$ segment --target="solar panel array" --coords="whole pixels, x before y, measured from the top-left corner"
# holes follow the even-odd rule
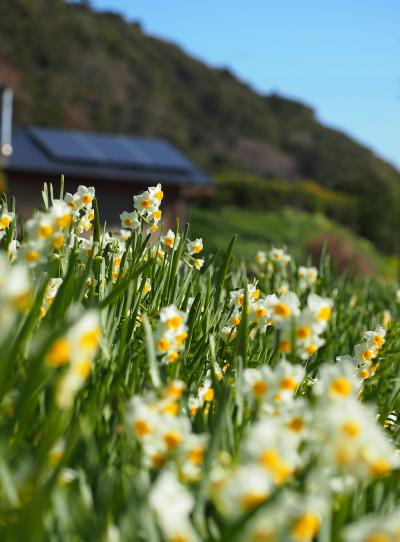
[[[30,135],[41,148],[55,161],[80,163],[82,164],[123,168],[161,170],[183,172],[190,170],[194,167],[186,158],[170,145],[162,140],[100,134],[83,133],[71,131],[67,132],[52,129],[30,128]]]

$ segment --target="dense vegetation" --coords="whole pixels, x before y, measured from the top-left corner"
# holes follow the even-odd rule
[[[35,124],[93,130],[163,136],[174,142],[211,173],[235,171],[235,183],[241,182],[245,172],[255,175],[263,182],[267,179],[281,179],[293,182],[300,179],[310,180],[334,192],[352,204],[345,222],[376,243],[380,249],[392,254],[400,252],[392,233],[399,230],[400,202],[400,176],[396,170],[350,138],[319,123],[312,109],[301,103],[274,95],[264,96],[256,93],[226,69],[213,69],[193,59],[173,44],[145,35],[138,23],[130,23],[114,13],[98,13],[83,4],[70,4],[60,0],[11,0],[0,3],[0,82],[10,84],[16,92],[15,120],[18,125]],[[251,190],[253,184],[249,181],[243,189]],[[306,206],[314,203],[313,196]],[[346,203],[342,216],[348,208]]]
[[[163,193],[160,184],[135,197],[120,216],[122,231],[102,232],[94,188],[82,186],[73,195],[44,186],[43,208],[21,227],[15,210],[3,199],[0,212],[0,499],[0,537],[1,541],[208,542],[313,542],[396,542],[400,533],[400,485],[399,426],[396,418],[400,405],[399,353],[400,349],[400,289],[376,279],[360,280],[336,274],[323,257],[318,268],[299,265],[285,250],[260,243],[250,268],[232,258],[235,239],[221,252],[203,255],[203,239],[189,240],[190,229],[163,231],[161,218]]]

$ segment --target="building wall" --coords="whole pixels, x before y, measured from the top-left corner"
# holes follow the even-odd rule
[[[114,181],[73,178],[65,179],[65,192],[75,192],[80,184],[95,187],[101,221],[106,221],[110,229],[120,226],[119,216],[122,211],[133,210],[133,196],[139,194],[147,188],[147,184],[135,182],[129,183]],[[43,203],[41,194],[44,182],[52,181],[46,175],[12,172],[7,172],[7,193],[16,198],[17,214],[25,219],[30,217],[33,210],[41,207]],[[166,227],[174,228],[177,216],[183,226],[186,219],[186,202],[181,188],[177,186],[163,186],[164,198],[161,208],[163,212],[163,221]],[[53,181],[55,197],[59,195],[59,183]]]

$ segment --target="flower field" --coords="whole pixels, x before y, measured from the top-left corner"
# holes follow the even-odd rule
[[[101,223],[94,188],[79,186],[75,194],[64,193],[63,184],[57,197],[51,185],[43,189],[43,209],[22,225],[15,207],[3,197],[0,215],[0,293],[2,304],[0,323],[0,541],[144,541],[193,542],[197,541],[302,542],[400,542],[400,465],[398,412],[400,408],[400,289],[377,278],[365,280],[338,275],[324,255],[318,268],[296,261],[282,248],[261,246],[249,267],[233,257],[235,237],[223,253],[207,253],[207,239],[190,239],[190,227],[166,229],[162,224],[163,191],[161,185],[150,187],[121,210],[121,229],[106,232]]]

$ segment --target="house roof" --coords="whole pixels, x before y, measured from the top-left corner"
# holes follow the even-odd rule
[[[127,182],[161,182],[165,184],[178,185],[185,187],[214,185],[212,179],[171,144],[162,139],[103,134],[30,127],[30,128],[14,130],[12,139],[13,153],[3,164],[6,171],[35,173],[45,175],[61,175],[92,179],[103,179]]]

